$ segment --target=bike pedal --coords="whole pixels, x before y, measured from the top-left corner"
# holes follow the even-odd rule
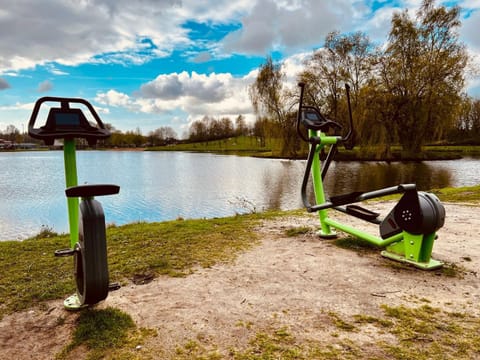
[[[56,258],[57,257],[62,257],[73,256],[77,250],[69,248],[67,249],[56,250],[54,253]]]
[[[109,291],[113,291],[117,290],[121,288],[121,285],[117,282],[113,282],[115,283],[110,283],[109,286]]]

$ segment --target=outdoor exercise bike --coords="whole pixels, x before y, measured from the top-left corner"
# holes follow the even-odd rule
[[[76,146],[75,139],[85,139],[90,146],[96,145],[97,140],[109,138],[110,133],[105,127],[92,105],[84,99],[51,97],[44,97],[37,100],[28,124],[29,135],[34,138],[43,140],[46,145],[53,145],[56,139],[63,139],[65,174],[70,233],[70,248],[55,251],[55,256],[61,257],[68,256],[74,256],[74,273],[77,291],[63,302],[67,310],[74,310],[98,303],[106,298],[109,290],[118,288],[118,284],[109,284],[106,240],[105,219],[102,205],[93,197],[97,196],[117,194],[120,188],[116,185],[107,184],[97,185],[77,185]],[[44,126],[34,128],[42,104],[54,102],[61,107],[50,107]],[[81,108],[87,108],[97,125],[91,125]],[[78,197],[82,199],[80,205]]]
[[[324,191],[323,181],[340,143],[351,144],[353,129],[353,121],[350,100],[349,86],[345,85],[346,89],[350,128],[346,136],[328,135],[329,131],[339,131],[343,128],[339,123],[325,118],[316,107],[303,105],[305,87],[305,83],[299,83],[300,91],[299,106],[297,116],[297,131],[300,137],[309,144],[309,152],[301,189],[302,201],[308,212],[318,212],[321,228],[319,232],[320,237],[327,238],[337,237],[333,229],[342,231],[380,247],[385,248],[381,255],[391,259],[411,264],[422,269],[435,269],[443,266],[442,262],[432,259],[431,254],[437,230],[444,226],[445,210],[439,199],[433,194],[424,192],[417,192],[416,184],[403,184],[368,192],[356,192],[327,198]],[[394,194],[403,194],[399,201],[385,218],[380,218],[380,214],[355,204],[370,199],[377,198]],[[328,210],[333,209],[370,223],[379,225],[380,237],[376,236],[342,223],[329,217]],[[315,204],[310,203],[307,188],[311,172],[312,176]],[[329,151],[323,163],[319,157],[325,146],[329,146]],[[307,131],[301,129],[302,124]]]

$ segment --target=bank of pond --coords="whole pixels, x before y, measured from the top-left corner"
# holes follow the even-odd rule
[[[350,150],[348,150],[340,146],[334,160],[341,161],[417,161],[450,160],[460,159],[464,157],[480,157],[480,146],[476,145],[444,145],[430,145],[422,147],[422,151],[414,154],[405,151],[398,145],[389,146],[389,152],[385,147],[373,146],[357,146]],[[248,156],[270,158],[303,159],[307,157],[308,150],[305,145],[294,153],[281,155],[281,146],[278,139],[271,139],[262,143],[253,137],[235,137],[231,138],[211,141],[187,143],[177,143],[164,146],[146,147],[145,150],[150,151],[181,151],[208,152],[220,154],[231,154],[243,156]]]

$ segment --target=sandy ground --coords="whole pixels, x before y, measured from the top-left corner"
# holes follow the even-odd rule
[[[414,306],[427,299],[431,306],[456,311],[467,311],[480,316],[480,281],[477,274],[480,263],[480,219],[477,208],[459,204],[446,204],[447,217],[445,226],[438,232],[439,238],[435,243],[433,257],[460,267],[463,276],[449,277],[438,271],[422,271],[406,267],[392,266],[392,261],[384,258],[378,253],[347,250],[336,247],[329,241],[318,239],[314,232],[294,237],[285,236],[285,229],[298,226],[316,227],[316,215],[307,215],[266,222],[259,230],[263,240],[260,245],[242,254],[231,264],[220,264],[208,269],[200,269],[193,274],[184,278],[161,277],[145,285],[128,285],[112,293],[100,307],[112,306],[129,313],[140,327],[155,328],[159,335],[144,345],[145,350],[163,349],[165,354],[171,354],[175,348],[193,339],[205,345],[214,344],[226,349],[230,346],[240,347],[247,344],[252,332],[238,323],[250,324],[257,330],[262,328],[288,326],[297,338],[320,339],[325,336],[325,329],[319,325],[330,310],[343,316],[359,314],[380,314],[380,304]],[[47,310],[34,309],[4,317],[0,324],[0,359],[51,359],[68,343],[76,316],[63,310],[62,301],[49,302]],[[379,203],[373,206],[383,213],[389,204]],[[357,342],[366,334],[355,333]],[[363,223],[356,223],[361,227],[369,227]]]

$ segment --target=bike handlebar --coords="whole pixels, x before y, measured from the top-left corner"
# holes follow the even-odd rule
[[[83,138],[87,140],[90,145],[94,145],[98,139],[104,139],[109,137],[110,133],[103,123],[92,105],[86,100],[79,98],[43,97],[36,101],[35,105],[30,118],[28,126],[29,135],[34,138],[44,140],[47,145],[52,145],[55,138],[63,138],[70,139],[77,138]],[[60,103],[60,107],[51,107],[45,125],[37,128],[34,127],[41,107],[45,102],[53,102]],[[80,104],[85,106],[93,117],[98,127],[92,126],[90,124],[80,108],[71,108],[69,104]]]
[[[303,82],[299,82],[298,85],[300,88],[300,93],[299,106],[297,114],[297,120],[296,127],[298,135],[305,141],[309,143],[309,141],[300,130],[300,124],[302,121],[308,129],[315,130],[321,130],[326,131],[330,127],[340,129],[343,127],[336,122],[325,118],[316,107],[303,105],[303,102],[306,84]],[[345,143],[351,139],[353,135],[353,121],[350,98],[350,86],[346,83],[345,86],[349,115],[349,130],[344,137],[336,137],[339,142],[343,142]],[[310,113],[317,119],[308,119],[308,115],[305,113]]]

